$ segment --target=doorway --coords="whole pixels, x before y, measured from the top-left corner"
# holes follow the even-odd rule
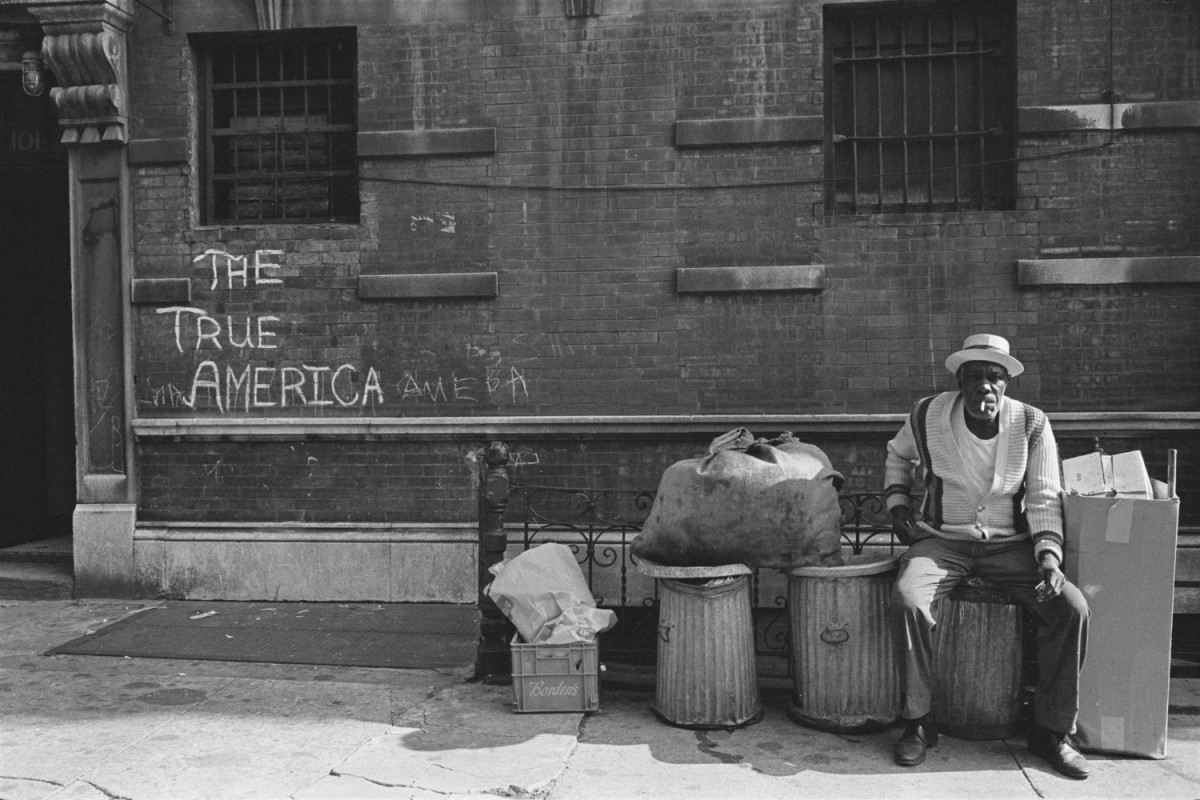
[[[0,549],[70,536],[75,499],[75,441],[68,161],[50,92],[31,98],[22,90],[19,73],[0,72],[0,275],[5,284],[0,290]]]

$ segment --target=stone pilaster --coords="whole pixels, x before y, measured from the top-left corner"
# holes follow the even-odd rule
[[[25,6],[42,25],[42,59],[55,74],[57,86],[51,89],[68,154],[71,189],[71,252],[76,424],[76,508],[73,524],[76,584],[79,596],[131,596],[134,591],[133,550],[137,495],[132,437],[132,391],[129,286],[132,275],[130,233],[132,229],[127,148],[128,91],[125,55],[126,35],[133,20],[134,0],[38,0]]]

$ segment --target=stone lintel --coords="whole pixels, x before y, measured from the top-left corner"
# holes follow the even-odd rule
[[[1177,102],[1149,102],[1109,104],[1086,104],[1055,106],[1027,106],[1019,109],[1019,131],[1024,134],[1055,133],[1066,131],[1121,131],[1200,127],[1200,101],[1181,101]]]
[[[680,120],[675,123],[675,144],[679,148],[808,142],[820,142],[824,134],[824,122],[822,116],[789,116],[702,120]]]
[[[1018,260],[1018,283],[1023,286],[1172,283],[1200,283],[1200,256],[1164,256],[1157,257],[1071,258]]]
[[[748,292],[753,291],[822,291],[825,285],[825,267],[821,265],[785,265],[781,266],[740,266],[697,268],[682,268],[677,271],[677,292],[684,293]]]
[[[1121,107],[1119,126],[1125,129],[1199,128],[1200,128],[1200,100],[1186,102],[1155,102],[1127,104]]]
[[[496,152],[496,128],[473,128],[422,130],[360,131],[357,135],[357,153],[359,157],[378,158],[450,155],[491,154]]]

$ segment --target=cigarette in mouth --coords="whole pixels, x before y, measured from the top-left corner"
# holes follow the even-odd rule
[[[979,410],[982,412],[986,411],[986,401],[981,400]]]

